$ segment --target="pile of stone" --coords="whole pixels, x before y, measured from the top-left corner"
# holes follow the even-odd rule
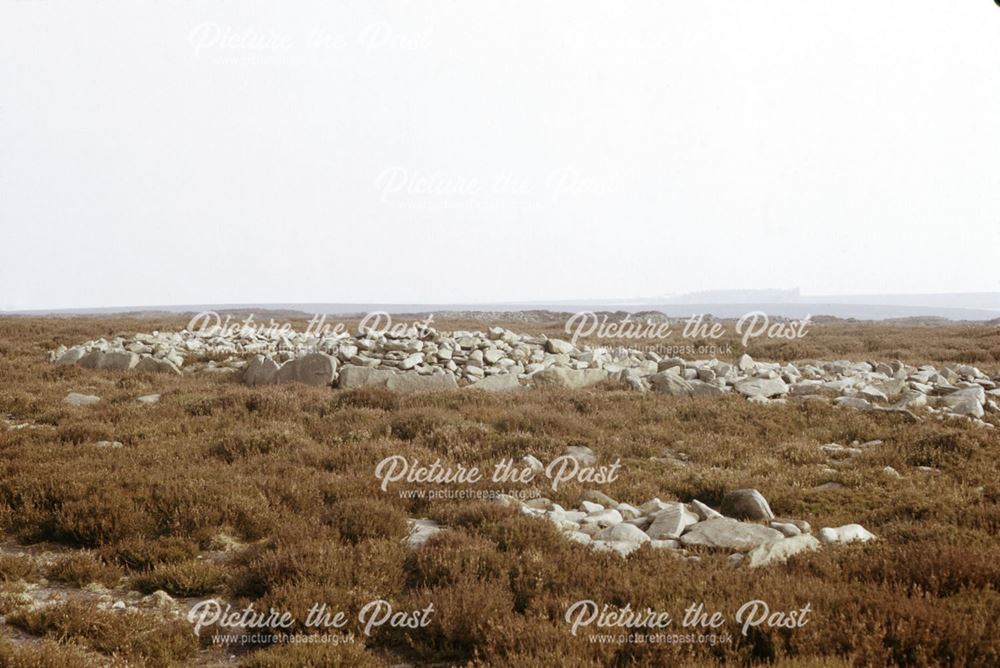
[[[625,557],[644,545],[688,560],[699,560],[688,548],[695,548],[730,552],[729,562],[734,566],[745,565],[752,568],[783,562],[795,554],[820,549],[822,545],[874,540],[875,536],[858,524],[822,529],[815,537],[808,522],[796,519],[776,518],[765,498],[756,489],[740,489],[726,494],[718,511],[697,500],[685,503],[654,498],[639,506],[619,502],[596,490],[587,491],[577,510],[568,510],[548,499],[540,498],[519,502],[511,497],[500,499],[505,504],[518,506],[522,513],[546,519],[558,527],[566,538],[600,551],[609,551]]]
[[[290,331],[253,330],[209,332],[160,332],[92,341],[70,348],[61,347],[49,353],[53,362],[99,369],[153,371],[173,374],[207,372],[231,374],[252,385],[294,382],[341,387],[380,386],[399,391],[449,390],[464,387],[493,391],[548,385],[578,389],[609,381],[640,391],[682,396],[716,396],[732,393],[759,403],[783,402],[794,397],[828,401],[860,410],[901,412],[916,418],[913,409],[925,409],[932,414],[967,417],[986,427],[986,412],[1000,414],[1000,377],[991,378],[973,365],[912,366],[899,362],[808,361],[797,363],[759,362],[744,354],[733,363],[716,360],[689,360],[631,348],[577,347],[564,340],[520,334],[498,327],[480,331],[438,331],[432,328],[411,326],[400,332],[361,331],[321,337]]]

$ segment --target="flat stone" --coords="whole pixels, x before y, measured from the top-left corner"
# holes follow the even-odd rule
[[[74,392],[70,392],[64,397],[63,402],[70,405],[77,406],[89,406],[100,402],[100,397],[93,395],[87,395]]]
[[[640,543],[635,543],[619,541],[613,541],[593,540],[590,545],[593,550],[604,552],[613,552],[624,558],[640,547]]]
[[[802,534],[802,532],[795,524],[775,521],[771,521],[769,525],[770,527],[779,531],[786,537],[794,537]]]
[[[676,550],[681,549],[681,543],[677,540],[666,539],[668,540],[650,540],[648,544],[653,549],[662,550],[660,549]]]
[[[161,398],[161,394],[152,394],[148,395],[141,396],[136,399],[137,402],[146,405],[150,405],[155,404],[159,402]]]
[[[581,524],[595,524],[603,528],[623,523],[623,517],[616,509],[606,509],[588,515],[582,520]]]
[[[786,538],[779,531],[757,524],[742,522],[729,518],[721,518],[702,521],[688,528],[687,532],[682,535],[680,540],[684,545],[705,547],[738,551],[748,551],[760,545]]]
[[[559,367],[550,367],[534,374],[531,378],[536,385],[543,386],[547,385],[575,389],[585,388],[607,380],[609,374],[603,369],[571,369]]]
[[[651,539],[659,540],[668,539],[676,539],[680,537],[686,528],[698,522],[700,518],[695,514],[687,510],[683,503],[675,502],[668,505],[665,509],[661,510],[654,515],[652,525],[645,531]]]
[[[820,541],[808,534],[802,534],[773,542],[764,543],[751,550],[747,555],[747,563],[749,568],[755,568],[774,563],[783,563],[790,557],[800,553],[819,549],[821,545]]]
[[[782,396],[788,393],[788,386],[779,378],[753,378],[737,382],[734,388],[737,392],[747,397],[755,397],[768,398],[778,396]]]
[[[603,540],[613,542],[623,542],[640,544],[650,541],[650,537],[646,533],[634,526],[624,523],[620,523],[604,529],[593,538],[596,540]]]
[[[555,354],[572,354],[576,349],[571,343],[558,339],[548,339],[545,344],[547,352]]]

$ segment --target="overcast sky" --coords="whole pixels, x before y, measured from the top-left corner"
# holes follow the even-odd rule
[[[718,1],[584,2],[575,1],[255,2],[96,0],[0,0],[0,310],[164,304],[300,302],[456,302],[647,296],[726,288],[799,288],[808,293],[1000,291],[1000,8],[991,0]]]

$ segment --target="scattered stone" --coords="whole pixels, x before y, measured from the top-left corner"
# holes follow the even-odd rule
[[[819,531],[819,540],[825,544],[838,543],[846,543],[858,541],[862,542],[866,542],[877,539],[875,535],[870,533],[859,524],[850,524],[835,528],[824,528]]]
[[[69,392],[63,400],[64,403],[74,406],[82,407],[96,404],[100,401],[100,397],[93,395],[87,395],[74,392]]]
[[[166,592],[162,590],[157,590],[150,594],[144,597],[140,600],[140,604],[145,607],[154,608],[160,610],[170,610],[175,607],[176,601]]]
[[[410,519],[408,522],[410,526],[410,533],[406,541],[408,547],[415,549],[420,547],[433,536],[442,531],[444,529],[436,522],[429,519]]]
[[[156,404],[160,401],[161,395],[159,394],[151,394],[138,397],[136,401],[141,404],[148,405]]]
[[[99,441],[94,443],[94,446],[100,448],[113,448],[115,449],[124,447],[122,443],[117,441]]]
[[[582,466],[592,466],[596,463],[597,459],[593,450],[586,446],[567,446],[564,453],[577,461]]]
[[[537,474],[544,471],[544,464],[538,459],[532,455],[529,454],[522,458],[522,462],[532,471]]]

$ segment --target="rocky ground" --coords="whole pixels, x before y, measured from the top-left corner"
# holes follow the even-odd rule
[[[462,321],[396,337],[356,336],[356,330],[322,348],[279,340],[254,350],[230,335],[191,351],[177,319],[0,319],[0,629],[0,666],[112,665],[761,665],[995,665],[999,660],[1000,440],[994,408],[1000,337],[989,328],[829,325],[805,343],[761,345],[703,361],[681,360],[649,350],[590,341],[568,348],[558,325],[482,328]],[[319,599],[353,614],[366,602],[381,597],[403,610],[436,605],[430,627],[379,632],[339,646],[217,648],[195,638],[183,616],[196,601],[207,599],[302,611]],[[679,613],[692,602],[725,612],[724,643],[600,643],[595,628],[573,636],[563,618],[568,607],[581,600]],[[452,468],[512,461],[540,476],[526,485],[482,481],[458,486],[467,497],[424,496],[453,484],[405,481],[383,490],[374,472],[386,456]],[[743,634],[732,613],[750,599],[764,599],[773,611],[812,608],[810,623],[797,629],[761,626]],[[567,455],[582,467],[619,466],[615,479],[580,478],[552,488],[545,478],[550,463]],[[447,388],[403,392],[424,377],[451,377]],[[477,392],[466,389],[501,375],[514,391]],[[539,377],[574,378],[602,374],[598,383],[578,388]],[[251,363],[266,374],[268,358],[276,368],[267,383],[247,384]],[[345,383],[345,375],[380,372],[392,381]],[[316,384],[311,354],[329,358]],[[786,391],[756,395],[738,388],[779,386]],[[87,340],[74,363],[53,363]],[[899,402],[922,394],[926,406]]]
[[[528,386],[552,385],[575,389],[612,381],[641,392],[653,391],[673,396],[717,396],[733,392],[759,404],[804,397],[862,410],[902,412],[915,419],[914,408],[939,417],[967,417],[980,427],[993,428],[993,423],[982,420],[987,412],[1000,417],[1000,377],[992,378],[972,364],[914,366],[898,361],[807,360],[787,363],[756,361],[744,352],[732,363],[716,359],[688,360],[634,348],[576,345],[561,339],[517,333],[500,326],[481,331],[443,331],[411,325],[396,332],[368,330],[317,337],[306,333],[243,329],[139,333],[126,337],[93,340],[67,348],[63,345],[49,353],[54,364],[75,364],[85,368],[180,373],[182,368],[190,372],[233,374],[252,386],[293,382],[347,389],[375,385],[398,391],[437,391],[461,388],[508,391]],[[186,359],[209,360],[185,366]]]

